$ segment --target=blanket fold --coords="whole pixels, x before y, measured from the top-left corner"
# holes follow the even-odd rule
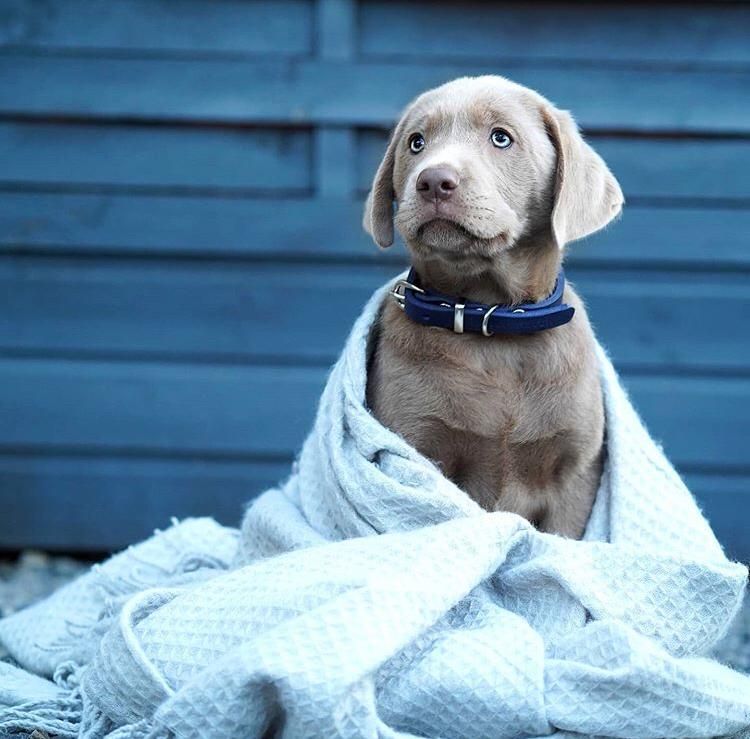
[[[705,657],[728,628],[742,601],[748,570],[727,560],[688,490],[640,422],[603,350],[598,351],[607,427],[605,474],[582,542],[541,533],[515,514],[485,512],[403,439],[380,424],[365,406],[367,344],[371,326],[390,284],[376,291],[356,322],[322,395],[315,422],[288,480],[259,497],[247,511],[239,533],[205,519],[184,521],[105,563],[33,607],[0,621],[0,642],[14,663],[0,661],[0,732],[37,728],[68,737],[261,737],[270,733],[286,737],[528,737],[580,735],[622,737],[712,737],[750,730],[750,679]]]

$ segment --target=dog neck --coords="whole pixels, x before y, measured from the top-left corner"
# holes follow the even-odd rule
[[[524,302],[538,302],[552,293],[561,264],[561,253],[555,242],[550,238],[519,242],[499,254],[491,260],[468,264],[466,268],[460,264],[439,258],[427,259],[419,257],[412,252],[412,263],[424,286],[443,294],[463,297],[470,301],[488,304],[512,305]]]

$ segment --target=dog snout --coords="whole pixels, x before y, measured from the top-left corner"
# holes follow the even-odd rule
[[[416,188],[423,199],[429,202],[440,200],[447,200],[453,195],[459,184],[460,179],[458,174],[453,168],[444,166],[425,168],[419,175],[416,182]]]

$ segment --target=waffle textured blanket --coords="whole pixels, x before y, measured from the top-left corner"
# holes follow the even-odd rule
[[[39,603],[0,622],[0,642],[7,653],[0,665],[0,734],[35,729],[70,737],[406,737],[535,737],[569,733],[618,737],[707,737],[745,732],[750,725],[750,679],[702,656],[726,630],[740,605],[747,576],[745,567],[728,561],[688,491],[641,424],[603,351],[599,353],[607,426],[607,466],[583,542],[540,533],[514,514],[484,512],[403,439],[383,427],[365,407],[367,336],[386,288],[374,295],[356,323],[324,391],[313,429],[286,484],[263,494],[247,512],[239,532],[203,518],[182,522],[109,560]]]

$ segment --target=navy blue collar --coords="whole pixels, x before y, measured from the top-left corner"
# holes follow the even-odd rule
[[[568,323],[574,315],[574,308],[562,302],[565,285],[564,271],[560,269],[552,293],[544,300],[513,305],[487,305],[441,294],[422,287],[416,272],[412,266],[406,279],[397,281],[391,293],[408,317],[419,324],[449,329],[457,333],[471,332],[490,336],[494,334],[530,334],[553,328]]]

